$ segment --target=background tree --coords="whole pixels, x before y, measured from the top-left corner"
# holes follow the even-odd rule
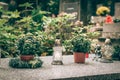
[[[59,12],[59,0],[38,0],[38,6],[41,10],[46,11],[52,12],[50,13],[53,14],[57,15]],[[22,4],[26,2],[29,2],[29,0],[17,0],[16,2],[19,4],[17,5]],[[22,8],[17,8],[20,10],[22,10]]]

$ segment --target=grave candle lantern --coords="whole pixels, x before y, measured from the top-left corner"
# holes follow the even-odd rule
[[[56,39],[55,42],[55,46],[53,47],[54,53],[53,54],[53,58],[52,65],[62,65],[63,64],[62,59],[62,46],[60,44],[60,39]]]

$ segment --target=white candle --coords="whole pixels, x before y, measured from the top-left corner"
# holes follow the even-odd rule
[[[58,61],[62,61],[62,47],[57,47],[59,46],[53,48],[54,50],[54,55],[53,60]]]
[[[55,54],[54,58],[55,56],[55,60],[61,60],[61,53],[57,51],[53,54]]]

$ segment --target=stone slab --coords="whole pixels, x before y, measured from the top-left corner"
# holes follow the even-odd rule
[[[3,2],[0,2],[0,6],[2,6],[4,10],[7,10],[8,8],[8,4]]]
[[[111,32],[115,33],[116,32],[120,32],[120,23],[114,23],[112,24],[104,24],[103,27],[103,32]]]
[[[107,38],[108,37],[118,39],[120,39],[120,23],[114,23],[112,24],[104,24],[103,27],[102,37]]]
[[[84,64],[80,64],[74,63],[73,56],[74,55],[70,55],[68,56],[63,56],[63,61],[64,65],[51,65],[52,60],[52,56],[44,57],[40,57],[43,61],[44,62],[42,68],[32,69],[15,69],[8,66],[8,61],[9,63],[10,58],[1,59],[0,62],[1,60],[0,67],[0,80],[113,80],[120,79],[120,61],[115,61],[112,63],[102,63],[94,61],[92,61],[92,56],[89,56],[91,57],[86,59],[86,63]]]

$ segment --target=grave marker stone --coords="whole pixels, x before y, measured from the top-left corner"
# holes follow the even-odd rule
[[[116,18],[120,16],[120,1],[119,3],[115,3],[115,16]]]
[[[73,13],[77,13],[76,18],[76,20],[79,20],[80,18],[80,0],[61,0],[60,3],[60,12]]]

